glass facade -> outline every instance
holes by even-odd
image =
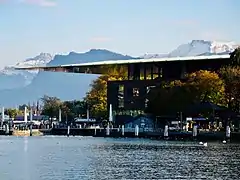
[[[118,90],[118,108],[124,108],[124,85],[119,85]]]

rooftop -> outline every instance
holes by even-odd
[[[79,68],[76,72],[77,73],[90,73],[88,72],[90,68],[91,73],[96,74],[101,74],[101,73],[98,69],[96,72],[96,68],[103,67],[109,65],[123,65],[139,63],[144,63],[163,62],[183,61],[198,60],[207,60],[222,59],[226,59],[230,58],[230,55],[226,54],[227,55],[221,55],[195,56],[183,57],[159,58],[143,59],[139,59],[119,60],[110,60],[104,61],[92,62],[76,64],[69,64],[53,66],[33,67],[15,67],[16,70],[39,70],[44,71],[63,72],[75,72],[73,69],[73,71],[69,71],[69,69],[78,68]]]

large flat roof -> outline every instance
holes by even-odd
[[[80,68],[80,70],[78,70],[78,73],[87,73],[85,69],[90,69],[94,68],[96,70],[97,67],[103,67],[109,65],[122,65],[140,63],[145,63],[164,62],[182,61],[199,60],[207,60],[222,59],[226,59],[230,58],[230,55],[226,54],[227,55],[221,55],[195,56],[183,57],[159,58],[143,59],[139,59],[119,60],[110,60],[94,62],[83,63],[75,64],[69,64],[53,66],[32,67],[15,67],[16,70],[36,70],[62,72],[70,72],[69,69],[74,68]],[[97,73],[95,74],[101,74],[101,72]]]

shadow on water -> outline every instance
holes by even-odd
[[[0,138],[0,176],[10,180],[32,179],[37,180],[50,180],[67,179],[71,180],[114,179],[239,179],[240,155],[240,144],[230,144],[210,143],[205,147],[193,142],[179,142],[157,141],[142,139],[121,139],[99,138],[77,137],[56,137],[51,137],[5,138]]]

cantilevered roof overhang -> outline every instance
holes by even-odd
[[[207,60],[228,59],[230,58],[230,55],[226,54],[227,55],[219,55],[199,56],[180,57],[162,58],[141,59],[117,60],[111,60],[95,62],[84,63],[76,64],[69,64],[54,66],[31,67],[15,67],[16,70],[38,70],[42,71],[61,72],[79,73],[98,74],[103,74],[106,72],[106,68],[113,66],[119,65],[126,66],[129,64],[133,64],[140,63],[142,64],[147,63],[168,62],[180,61]]]

